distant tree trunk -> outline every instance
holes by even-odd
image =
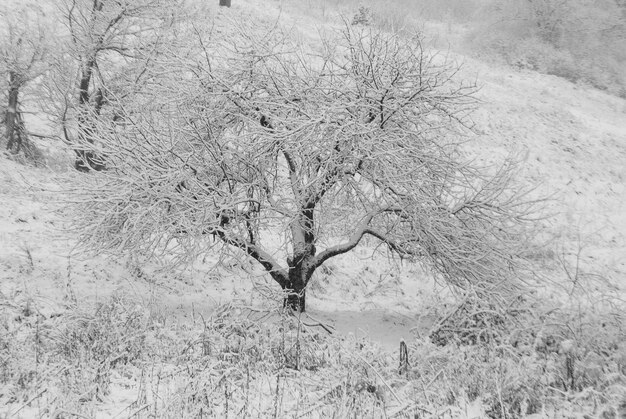
[[[106,168],[103,158],[93,151],[84,149],[85,144],[93,144],[95,141],[93,137],[94,130],[89,119],[89,109],[91,96],[89,93],[89,87],[96,63],[95,58],[91,58],[86,63],[82,70],[79,85],[79,104],[78,127],[79,142],[84,147],[75,150],[77,157],[75,163],[76,170],[83,172],[87,172],[91,170],[101,171]],[[95,98],[95,115],[99,115],[104,102],[104,98],[101,89],[98,89]]]
[[[90,97],[89,92],[89,86],[93,72],[96,62],[95,58],[89,58],[85,64],[81,72],[81,77],[79,85],[79,105],[86,105],[89,101]]]
[[[16,132],[18,128],[17,119],[17,113],[19,90],[19,75],[15,72],[11,71],[9,74],[9,97],[8,106],[6,114],[6,131],[8,140],[7,145],[7,149],[15,153],[19,152],[21,145],[21,136]]]
[[[231,0],[220,0],[219,4],[220,6],[231,7]]]

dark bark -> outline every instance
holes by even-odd
[[[290,268],[289,275],[289,279],[287,283],[283,285],[283,289],[287,292],[284,302],[284,306],[289,308],[297,312],[304,312],[306,308],[306,286],[310,277],[308,279],[301,266]]]
[[[7,138],[8,138],[7,149],[16,153],[21,149],[21,139],[19,133],[17,133],[18,125],[18,117],[17,113],[19,92],[19,75],[12,70],[9,74],[9,96],[8,107],[6,113],[6,121],[5,119]]]
[[[219,3],[220,6],[231,7],[231,0],[220,0]]]
[[[78,128],[79,142],[83,147],[88,144],[94,144],[94,128],[89,119],[88,110],[91,100],[91,96],[89,92],[89,88],[96,63],[95,58],[89,58],[82,69],[79,85],[79,105]],[[77,156],[75,162],[75,169],[82,172],[88,172],[91,170],[101,171],[106,169],[104,157],[92,150],[82,148],[74,150]],[[94,115],[99,115],[104,102],[104,97],[101,89],[98,89],[94,98]]]
[[[282,285],[284,290],[288,293],[283,304],[297,312],[304,312],[306,309],[306,288],[316,268],[315,261],[315,246],[311,243],[305,243],[304,245],[296,246],[294,253],[294,257],[288,259],[289,270],[287,283]],[[305,236],[312,241],[313,236]]]
[[[88,104],[90,99],[89,88],[94,68],[96,63],[95,58],[89,58],[82,69],[81,74],[81,78],[79,84],[79,104],[84,105]]]
[[[90,170],[101,171],[106,169],[106,164],[102,156],[92,151],[84,150],[75,150],[77,155],[75,162],[75,169],[81,172],[89,172]]]
[[[284,307],[287,307],[296,312],[306,312],[306,289],[304,288],[300,289],[299,291],[291,288],[286,289],[287,293],[284,302]]]

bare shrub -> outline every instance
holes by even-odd
[[[519,301],[496,301],[493,295],[485,296],[479,293],[471,292],[444,317],[430,332],[429,337],[433,343],[443,346],[450,344],[463,345],[489,344],[494,345],[505,343],[519,316],[520,306]]]
[[[146,351],[145,339],[150,326],[147,314],[137,303],[121,295],[115,295],[97,307],[95,311],[77,310],[68,315],[53,336],[54,344],[51,351],[54,356],[60,358],[58,362],[66,363],[72,366],[59,379],[60,385],[77,396],[77,400],[101,400],[109,394],[111,371],[139,360],[149,355]]]

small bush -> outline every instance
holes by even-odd
[[[99,363],[108,362],[113,366],[120,363],[125,364],[139,359],[142,355],[144,338],[149,327],[146,314],[140,305],[121,295],[115,295],[109,300],[99,305],[94,313],[86,312],[78,312],[71,315],[66,319],[63,326],[55,338],[57,342],[56,349],[56,354],[69,361],[82,362],[87,360]]]
[[[514,306],[515,302],[504,302],[501,297],[496,300],[495,295],[485,296],[478,293],[469,295],[432,330],[429,337],[433,343],[442,347],[450,344],[465,345],[490,344],[502,344],[515,326],[516,317],[520,309]]]

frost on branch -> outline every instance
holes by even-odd
[[[76,223],[84,242],[100,250],[131,251],[189,261],[207,251],[237,250],[256,260],[284,289],[293,291],[288,305],[304,310],[304,290],[315,269],[330,258],[350,251],[369,235],[383,244],[394,254],[426,264],[457,286],[510,283],[518,262],[532,205],[513,185],[514,161],[505,161],[499,169],[480,167],[463,155],[461,146],[471,132],[470,114],[476,105],[474,85],[457,80],[457,68],[423,49],[420,37],[406,38],[346,24],[341,32],[327,35],[320,46],[297,42],[293,33],[232,22],[206,35],[191,25],[178,33],[196,41],[194,46],[173,49],[151,69],[152,91],[119,102],[124,116],[115,122],[98,119],[95,124],[110,170],[86,179]]]

